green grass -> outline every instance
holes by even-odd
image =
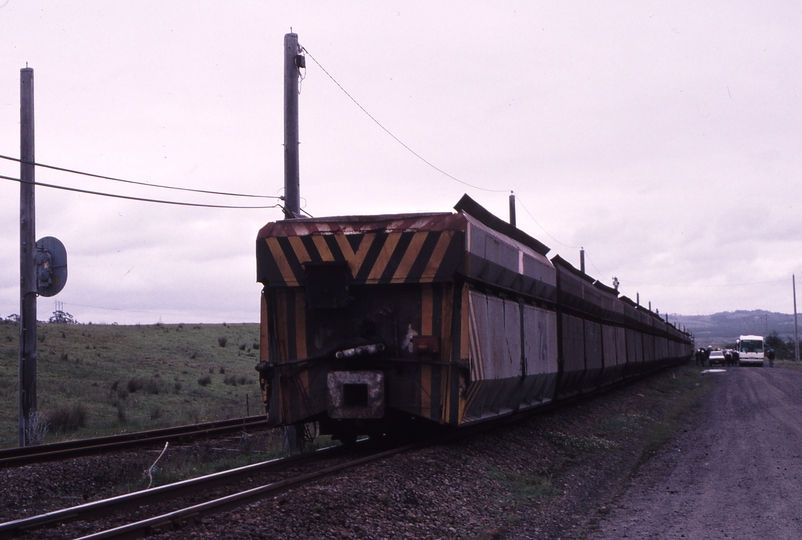
[[[76,325],[40,323],[37,329],[37,398],[40,417],[48,422],[45,442],[126,432],[257,414],[263,411],[255,366],[258,362],[259,329],[257,324],[165,324],[131,326],[82,324]],[[18,444],[18,348],[19,326],[3,320],[0,324],[0,447],[12,447]]]
[[[501,470],[488,464],[484,464],[488,479],[500,487],[499,495],[501,507],[507,511],[529,503],[533,500],[545,497],[551,497],[559,492],[552,486],[550,477],[535,475],[523,475],[517,472]]]
[[[667,442],[672,439],[684,420],[698,404],[701,397],[709,388],[706,378],[700,376],[702,369],[689,363],[669,371],[671,377],[667,373],[662,376],[651,379],[652,399],[661,395],[671,394],[672,398],[661,402],[668,405],[661,411],[660,418],[651,425],[644,436],[644,445],[640,460],[642,462],[650,458]]]

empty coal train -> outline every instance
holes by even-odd
[[[321,432],[348,442],[360,434],[377,435],[421,425],[463,426],[553,402],[689,359],[694,347],[689,335],[557,257],[547,259],[549,247],[488,212],[466,195],[455,206],[456,213],[431,213],[292,219],[270,223],[260,230],[257,240],[257,280],[264,285],[261,302],[260,382],[268,420],[276,426],[318,421]]]

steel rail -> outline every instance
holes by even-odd
[[[94,438],[60,442],[41,445],[0,450],[0,468],[83,456],[161,443],[168,441],[175,442],[183,441],[235,432],[243,428],[258,429],[269,427],[264,414],[242,418],[218,421],[200,424],[181,426]]]
[[[273,496],[354,467],[382,459],[432,443],[412,443],[407,445],[353,460],[303,475],[268,484],[195,505],[140,521],[85,536],[77,540],[87,540],[139,538],[149,534],[187,525],[197,518],[245,505],[268,496]]]
[[[80,540],[114,538],[138,538],[150,533],[187,525],[196,518],[216,513],[247,504],[270,495],[276,495],[318,479],[336,474],[346,469],[386,458],[399,453],[462,439],[534,416],[544,412],[564,407],[589,399],[593,399],[615,388],[626,386],[634,380],[645,378],[663,369],[657,369],[649,373],[615,383],[588,393],[578,395],[566,400],[513,413],[495,421],[479,422],[442,435],[421,440],[296,477],[275,482],[136,522],[84,536]],[[175,498],[182,489],[196,490],[200,487],[207,488],[233,481],[238,476],[245,476],[270,469],[279,470],[282,466],[295,465],[335,456],[340,452],[352,450],[353,446],[337,446],[291,457],[255,464],[155,488],[44,514],[25,519],[0,524],[0,540],[13,537],[27,530],[52,523],[105,515],[116,509],[135,508],[167,498]],[[370,441],[356,443],[359,448],[370,448]]]
[[[209,489],[239,480],[254,474],[279,471],[286,467],[303,465],[314,461],[336,457],[349,449],[343,446],[323,448],[314,452],[266,461],[169,484],[88,503],[0,524],[0,539],[13,538],[26,531],[57,523],[63,523],[78,519],[85,519],[101,517],[115,512],[138,508],[145,504],[151,504],[167,499],[195,493],[200,489]]]

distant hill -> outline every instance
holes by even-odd
[[[694,316],[684,315],[673,315],[669,317],[670,321],[680,328],[684,327],[694,335],[697,346],[733,344],[740,335],[750,334],[766,336],[776,331],[783,341],[794,338],[794,318],[792,314],[787,314],[757,310],[748,311],[740,310],[732,312],[724,312],[707,315]],[[799,324],[802,325],[802,319],[798,317]]]

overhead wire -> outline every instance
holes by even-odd
[[[516,201],[521,205],[529,216],[541,229],[548,236],[553,240],[559,244],[565,247],[573,249],[582,249],[578,246],[572,246],[564,243],[560,241],[552,235],[535,219],[533,215],[524,204],[522,200],[518,197],[516,197]]]
[[[445,176],[459,183],[472,188],[488,192],[494,192],[499,193],[509,191],[505,189],[491,189],[478,186],[462,180],[452,175],[433,164],[402,141],[387,128],[382,124],[359,103],[313,56],[304,46],[300,49],[311,58],[317,65],[351,101],[378,126],[404,148],[420,160],[433,169]]]
[[[144,202],[190,207],[226,209],[270,209],[280,207],[279,203],[271,205],[249,206],[207,204],[176,201],[172,201],[114,194],[64,186],[39,182],[35,182],[35,185],[43,187],[112,198]],[[21,179],[0,175],[0,178],[21,183]]]
[[[34,162],[33,165],[38,167],[95,178],[148,187],[174,190],[217,195],[251,198],[268,198],[279,199],[282,197],[274,196],[236,193],[215,191],[203,190],[198,189],[147,183],[85,172],[67,168],[50,165]],[[22,160],[4,155],[0,155],[1,159],[22,163]]]

